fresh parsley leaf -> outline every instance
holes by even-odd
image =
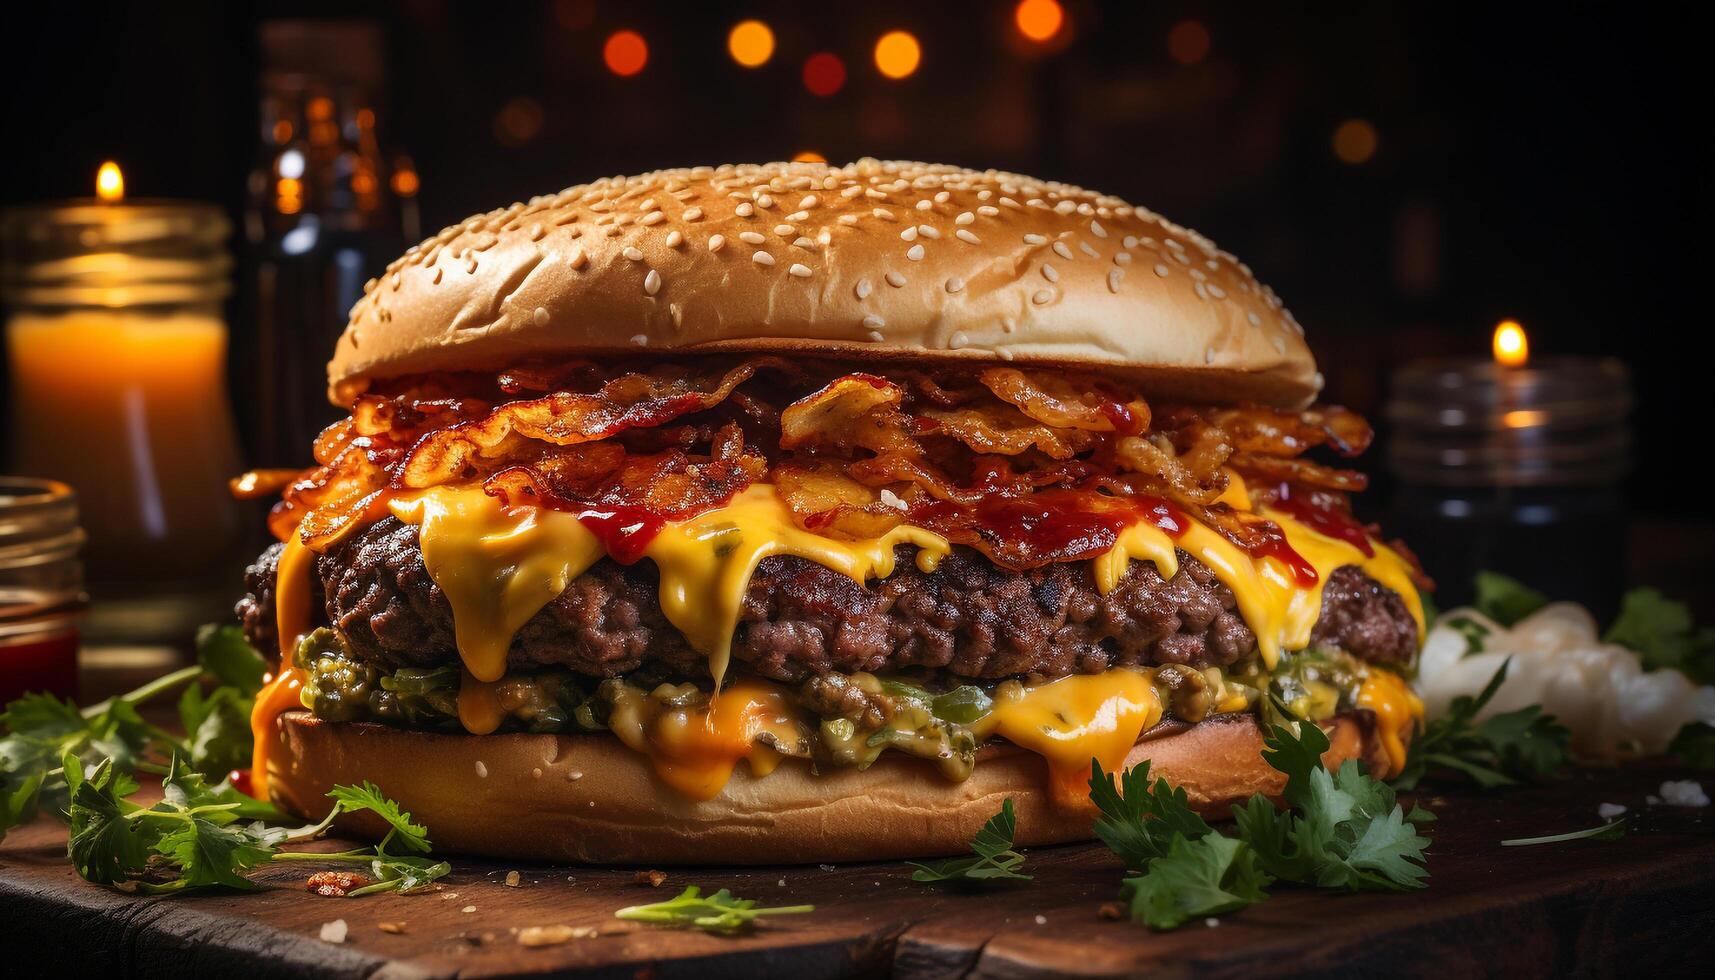
[[[360,786],[336,785],[328,796],[334,799],[345,813],[366,811],[377,814],[391,829],[382,844],[395,843],[406,851],[428,853],[431,849],[426,827],[412,822],[411,815],[392,800],[386,797],[376,785],[366,780]]]
[[[1031,880],[1032,876],[1017,872],[1025,857],[1013,849],[1016,821],[1013,801],[1009,798],[1003,802],[1001,810],[987,821],[971,841],[972,857],[946,860],[930,864],[910,862],[916,870],[911,879],[923,883],[979,882],[1002,880]]]
[[[1413,790],[1432,769],[1459,772],[1481,788],[1494,788],[1547,777],[1565,765],[1570,732],[1535,705],[1495,715],[1478,724],[1474,719],[1498,692],[1506,677],[1510,662],[1505,660],[1475,699],[1466,695],[1455,698],[1444,716],[1429,723],[1410,746],[1406,765],[1392,783],[1398,790]]]
[[[1502,626],[1509,627],[1548,604],[1548,598],[1543,594],[1510,577],[1492,571],[1480,571],[1475,578],[1475,608]]]
[[[677,927],[695,927],[706,931],[729,934],[739,932],[753,924],[755,919],[762,916],[807,913],[815,910],[813,905],[774,907],[759,907],[755,901],[736,899],[724,888],[704,898],[697,886],[690,886],[672,900],[623,908],[614,913],[616,918]]]
[[[215,677],[219,684],[233,688],[245,697],[253,697],[262,687],[266,666],[263,656],[249,644],[240,628],[232,624],[205,624],[197,633],[195,644],[198,661],[203,670]]]
[[[1583,830],[1548,836],[1509,839],[1501,841],[1501,846],[1527,846],[1584,839],[1608,840],[1622,838],[1625,833],[1626,820],[1622,817],[1608,824]]]
[[[160,830],[150,821],[128,819],[128,814],[138,808],[123,799],[138,789],[136,783],[117,770],[111,760],[103,760],[85,779],[76,758],[67,755],[65,762],[72,790],[69,814],[68,854],[75,868],[82,877],[95,883],[114,884],[142,873],[147,867],[150,854],[159,838]]]
[[[1150,785],[1148,760],[1124,772],[1117,783],[1113,774],[1104,772],[1093,759],[1090,798],[1101,814],[1094,827],[1095,834],[1123,860],[1128,870],[1141,871],[1151,860],[1165,855],[1175,834],[1191,840],[1198,839],[1212,832],[1210,826],[1191,808],[1185,791],[1160,778]]]
[[[269,861],[275,852],[273,844],[266,835],[244,827],[225,824],[201,817],[192,818],[166,834],[155,844],[156,851],[179,867],[180,877],[172,884],[174,888],[221,886],[244,890],[255,889],[255,884],[245,877],[245,873]]]
[[[1257,865],[1254,852],[1243,841],[1213,833],[1191,841],[1175,833],[1165,854],[1150,861],[1146,875],[1128,877],[1122,882],[1121,897],[1128,903],[1132,919],[1156,929],[1171,930],[1191,919],[1222,914],[1243,908],[1267,898],[1264,889],[1270,879]]]
[[[1604,641],[1621,645],[1638,653],[1645,669],[1673,668],[1682,671],[1694,682],[1700,684],[1715,683],[1715,627],[1697,628],[1687,605],[1668,599],[1658,590],[1646,587],[1630,590],[1623,598],[1619,615],[1603,636]]]
[[[190,762],[198,771],[211,774],[222,773],[249,766],[253,741],[249,721],[254,699],[242,695],[233,687],[218,687],[206,696],[200,686],[194,684],[186,688],[179,702],[179,713],[186,735]]]
[[[1686,765],[1703,770],[1715,769],[1715,728],[1701,722],[1691,722],[1682,727],[1669,747],[1669,754]]]

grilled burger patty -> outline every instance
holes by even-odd
[[[968,678],[1094,673],[1119,665],[1183,664],[1198,667],[1227,665],[1255,650],[1255,636],[1236,612],[1234,596],[1204,564],[1180,551],[1178,573],[1164,581],[1150,562],[1134,562],[1116,589],[1104,596],[1097,589],[1088,562],[1057,563],[1020,573],[999,568],[975,551],[956,547],[932,574],[918,570],[905,547],[892,577],[864,584],[805,559],[783,556],[763,559],[750,582],[733,644],[732,657],[760,676],[789,683],[825,673],[931,668]],[[450,604],[425,569],[414,526],[387,517],[316,559],[315,603],[345,640],[351,657],[384,669],[457,663]],[[657,572],[647,560],[626,567],[605,558],[585,572],[519,630],[509,651],[509,669],[557,665],[593,677],[620,676],[646,667],[677,678],[707,677],[706,658],[692,649],[660,611]],[[1373,662],[1407,663],[1417,647],[1416,626],[1400,597],[1349,565],[1331,574],[1313,639]],[[247,592],[235,607],[247,633],[260,649],[276,648],[273,595],[280,544],[266,550],[246,571]]]

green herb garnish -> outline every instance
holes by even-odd
[[[916,869],[911,880],[925,883],[984,882],[1003,880],[1031,880],[1033,876],[1017,872],[1026,857],[1012,849],[1016,825],[1013,801],[1009,798],[1003,802],[1001,810],[987,821],[971,841],[973,856],[942,861],[929,864],[910,862]]]
[[[738,932],[752,925],[760,916],[809,913],[815,909],[813,905],[774,907],[759,907],[755,900],[737,899],[725,888],[703,898],[698,887],[689,886],[676,898],[651,904],[626,907],[614,913],[618,919],[679,927],[692,927],[711,932],[730,934]]]
[[[1489,571],[1479,571],[1474,579],[1475,595],[1474,606],[1486,616],[1503,626],[1509,627],[1548,604],[1547,596],[1506,575]]]
[[[1637,652],[1645,669],[1672,668],[1684,673],[1696,684],[1715,684],[1715,627],[1697,627],[1688,607],[1683,603],[1668,599],[1658,590],[1646,587],[1629,590],[1623,598],[1619,615],[1603,636],[1604,641],[1620,645]]]
[[[1494,715],[1479,723],[1474,719],[1501,688],[1511,661],[1504,661],[1477,697],[1461,696],[1454,699],[1446,715],[1429,723],[1409,748],[1406,765],[1393,782],[1397,789],[1413,790],[1430,770],[1447,770],[1461,773],[1479,786],[1489,789],[1549,777],[1566,763],[1569,731],[1535,704],[1514,711]]]
[[[1500,842],[1502,846],[1528,846],[1584,839],[1608,840],[1622,838],[1625,833],[1625,820],[1623,817],[1610,823],[1588,829],[1555,835],[1504,840]]]

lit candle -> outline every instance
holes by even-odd
[[[1395,373],[1386,415],[1391,427],[1387,458],[1398,483],[1387,528],[1419,548],[1426,569],[1439,581],[1442,606],[1469,601],[1474,572],[1487,569],[1508,573],[1550,594],[1581,601],[1595,609],[1610,608],[1623,588],[1625,512],[1619,484],[1627,469],[1630,436],[1625,419],[1630,404],[1628,372],[1617,360],[1567,357],[1532,358],[1526,329],[1515,320],[1504,320],[1493,329],[1490,356],[1415,361]]]
[[[225,482],[239,467],[224,378],[227,332],[221,313],[230,262],[224,243],[231,227],[217,208],[196,202],[124,201],[124,178],[117,165],[109,162],[97,174],[97,199],[21,208],[7,213],[0,231],[7,248],[10,316],[6,325],[13,402],[8,413],[13,447],[12,472],[65,481],[76,489],[89,538],[86,558],[100,613],[102,599],[130,599],[145,593],[178,592],[225,574],[238,527]]]

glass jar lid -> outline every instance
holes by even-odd
[[[225,244],[232,225],[218,207],[207,203],[139,200],[112,204],[93,201],[25,206],[7,210],[0,218],[0,250],[6,257],[0,269],[0,288],[8,305],[125,307],[140,305],[216,302],[228,294],[231,259]]]

